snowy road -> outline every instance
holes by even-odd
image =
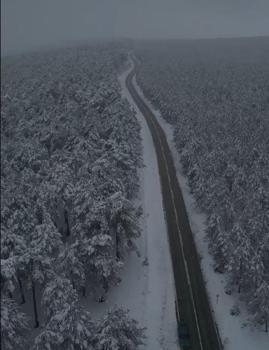
[[[143,145],[143,160],[144,166],[141,170],[141,202],[143,206],[144,215],[141,223],[142,233],[140,238],[136,242],[138,246],[141,256],[137,256],[136,253],[132,253],[128,260],[123,273],[122,280],[119,286],[114,288],[109,295],[107,302],[108,305],[117,304],[123,306],[129,309],[132,316],[138,320],[142,326],[146,327],[146,338],[145,350],[174,350],[178,349],[177,340],[175,306],[174,303],[175,297],[172,267],[170,256],[168,239],[162,203],[161,187],[158,172],[158,164],[152,138],[146,122],[143,116],[138,109],[127,89],[125,83],[126,78],[130,71],[129,69],[120,76],[120,81],[123,97],[127,99],[134,109],[141,126],[141,133]]]
[[[180,318],[188,324],[191,337],[192,349],[211,350],[223,349],[218,333],[207,294],[200,265],[199,257],[197,253],[184,202],[178,182],[172,155],[168,145],[166,137],[151,109],[147,105],[136,90],[132,81],[134,74],[133,70],[127,77],[127,86],[132,96],[146,120],[149,126],[157,155],[158,163],[158,169],[161,181],[163,201],[165,210],[170,243],[170,249],[172,258],[177,300],[180,311]]]

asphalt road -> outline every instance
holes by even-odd
[[[178,181],[172,155],[167,142],[165,134],[163,130],[152,112],[138,94],[132,82],[135,72],[135,67],[126,78],[126,85],[132,97],[147,121],[153,139],[158,161],[159,172],[161,183],[163,200],[163,204],[165,212],[173,268],[177,302],[180,320],[186,322],[190,334],[192,350],[216,350],[223,349],[216,324],[213,316],[201,270],[200,263],[189,222],[181,190]]]

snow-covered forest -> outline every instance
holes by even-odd
[[[145,95],[173,127],[174,139],[182,166],[198,205],[207,216],[207,238],[209,251],[214,257],[216,273],[226,273],[228,277],[226,293],[238,293],[245,304],[254,323],[268,331],[269,313],[269,126],[269,43],[267,38],[247,39],[196,41],[172,41],[155,42],[137,45],[135,53],[139,61],[137,72],[137,81]]]
[[[143,330],[122,308],[113,308],[103,318],[96,320],[80,306],[80,299],[90,295],[99,302],[104,301],[111,286],[120,283],[120,272],[129,251],[135,248],[135,240],[140,234],[138,219],[142,209],[134,205],[139,189],[138,169],[141,165],[141,149],[140,127],[129,106],[121,97],[117,74],[127,58],[126,50],[116,45],[97,45],[86,47],[56,50],[52,52],[30,54],[5,58],[2,63],[2,90],[1,205],[1,311],[2,349],[64,350],[87,349],[137,349],[143,340]]]

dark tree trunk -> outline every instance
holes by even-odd
[[[75,284],[73,280],[71,282],[74,290],[75,288],[76,290],[75,285]]]
[[[21,304],[24,304],[25,302],[25,297],[23,289],[22,282],[18,274],[17,277],[20,293],[21,297]]]
[[[115,238],[115,250],[116,260],[119,261],[121,260],[120,243],[120,239],[119,234],[117,228],[117,223],[119,220],[119,218],[117,216],[114,220],[112,224],[112,229],[113,235]]]
[[[267,334],[268,330],[268,321],[266,317],[265,322],[265,331]]]
[[[118,261],[121,260],[121,256],[119,248],[120,241],[118,233],[116,231],[116,258]]]
[[[32,292],[33,300],[34,314],[35,326],[33,327],[38,328],[39,326],[38,313],[37,309],[36,294],[36,290],[34,281],[32,279]]]
[[[238,293],[241,293],[241,281],[242,267],[242,261],[240,258],[239,271],[238,286]]]
[[[64,211],[64,218],[66,226],[66,235],[67,237],[70,236],[70,229],[68,217],[68,213],[66,209]]]
[[[11,300],[13,297],[13,295],[11,291],[8,291],[8,295]]]
[[[107,279],[103,278],[103,288],[106,294],[108,291],[109,287]]]
[[[85,297],[86,297],[86,286],[82,286],[82,296]]]
[[[238,285],[238,292],[240,295],[241,291],[241,278],[239,278],[237,283]]]
[[[36,210],[36,215],[38,222],[39,225],[41,225],[43,221],[43,214],[42,209],[39,205]]]

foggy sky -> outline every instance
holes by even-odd
[[[1,44],[3,53],[51,45],[61,45],[67,42],[97,38],[113,38],[122,37],[145,38],[191,38],[269,35],[269,0],[1,0]]]

